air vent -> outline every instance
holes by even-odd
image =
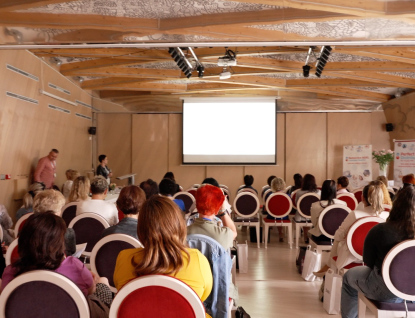
[[[49,104],[48,107],[51,109],[62,112],[68,114],[72,113],[68,110],[54,105]]]
[[[71,92],[65,89],[55,85],[56,84],[49,83],[48,86],[54,89],[67,94],[70,95],[71,93]]]
[[[91,120],[92,118],[88,116],[82,114],[76,113],[76,116],[86,119]]]
[[[92,107],[92,106],[85,103],[81,101],[77,100],[76,99],[76,103],[77,103],[83,106],[91,109]]]
[[[6,68],[19,74],[29,78],[36,81],[39,81],[39,78],[35,76],[20,69],[8,64],[6,64]]]
[[[7,91],[6,94],[7,96],[22,100],[28,102],[35,104],[39,104],[38,100],[32,99],[28,97],[20,95]]]

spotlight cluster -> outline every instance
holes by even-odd
[[[179,47],[175,48],[170,47],[168,51],[171,56],[187,78],[190,78],[192,75],[193,68],[191,64],[187,59],[183,52]]]
[[[321,50],[320,55],[316,64],[316,70],[315,74],[317,77],[321,77],[321,73],[322,73],[325,66],[328,60],[331,53],[332,49],[330,46],[323,46]]]

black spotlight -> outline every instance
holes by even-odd
[[[309,65],[305,65],[301,68],[303,68],[303,76],[305,77],[309,77],[309,73],[311,68]]]
[[[333,49],[329,46],[323,46],[322,50],[321,51],[320,56],[316,65],[316,71],[315,75],[318,77],[320,77],[326,64],[327,63],[332,50]]]
[[[200,64],[197,68],[198,76],[199,78],[203,78],[204,74],[204,70],[205,70],[204,66]]]

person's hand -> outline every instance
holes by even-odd
[[[92,277],[93,275],[94,282],[95,284],[100,283],[104,284],[108,286],[109,286],[109,282],[107,278],[105,277],[100,277],[95,273],[91,271]]]
[[[111,171],[108,175],[108,177],[112,177],[113,173]]]
[[[5,254],[6,254],[7,250],[8,250],[8,246],[5,245],[5,242],[3,242],[2,244],[1,242],[2,253]]]

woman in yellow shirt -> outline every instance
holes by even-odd
[[[171,200],[165,197],[158,196],[154,196],[145,201],[139,214],[137,232],[138,238],[145,248],[130,249],[124,250],[118,255],[114,275],[114,280],[115,286],[118,290],[131,280],[142,275],[157,274],[162,274],[174,277],[182,281],[191,287],[203,301],[208,297],[211,291],[213,282],[211,270],[207,258],[196,249],[188,248],[186,242],[186,226],[180,210],[176,204]]]

